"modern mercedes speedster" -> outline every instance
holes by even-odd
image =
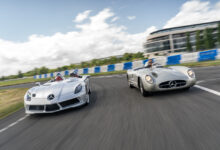
[[[131,88],[135,87],[140,89],[140,91],[143,96],[147,96],[150,93],[158,91],[163,91],[181,89],[188,89],[193,86],[196,82],[196,79],[195,74],[193,70],[187,67],[181,66],[177,66],[165,67],[157,63],[154,63],[152,67],[149,68],[145,67],[147,66],[134,69],[131,69],[127,71],[127,79],[129,87]]]
[[[44,84],[36,83],[39,85],[29,89],[26,93],[24,97],[25,112],[28,114],[49,113],[51,113],[63,110],[70,108],[77,107],[82,105],[87,104],[90,102],[90,91],[89,76],[78,76],[80,77],[75,77],[59,80],[60,81],[52,80],[51,80]]]

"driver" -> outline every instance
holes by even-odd
[[[55,76],[55,81],[62,81],[63,79],[62,75],[60,74],[62,73],[57,73],[56,78]]]
[[[70,77],[77,77],[78,79],[79,76],[75,70],[74,72],[70,73]]]
[[[152,68],[153,63],[153,59],[149,59],[147,64],[146,67],[147,68]]]

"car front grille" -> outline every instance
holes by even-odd
[[[181,87],[186,85],[186,81],[184,80],[171,80],[173,81],[169,81],[163,82],[159,84],[159,88],[170,88]]]
[[[62,107],[64,107],[78,103],[80,101],[76,98],[69,100],[59,103]]]
[[[59,110],[59,106],[57,104],[53,104],[51,105],[46,105],[46,111],[52,111]]]
[[[44,110],[44,105],[30,105],[29,108],[29,110],[37,111],[41,111]]]
[[[60,109],[59,105],[57,104],[53,104],[49,105],[29,105],[29,108],[27,108],[31,111],[44,111],[48,112],[53,111],[60,110]],[[65,107],[78,103],[80,101],[76,98],[72,99],[58,103],[60,104],[60,106]]]

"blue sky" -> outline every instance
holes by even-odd
[[[144,31],[148,27],[153,25],[161,28],[165,24],[167,20],[175,15],[178,11],[181,6],[187,0],[170,0],[168,1],[160,0],[111,0],[49,0],[5,0],[0,2],[0,38],[7,40],[18,41],[26,41],[29,35],[36,34],[51,35],[57,32],[61,32],[65,33],[74,29],[74,24],[72,21],[77,14],[86,10],[92,10],[91,14],[95,14],[105,8],[111,8],[117,16],[121,17],[116,23],[125,25],[130,33],[136,33]],[[135,20],[131,21],[127,20],[127,16],[136,16]]]
[[[138,0],[113,0],[115,1],[107,0],[76,0],[78,1],[69,0],[0,0],[0,77],[6,75],[17,74],[18,70],[25,72],[31,70],[36,67],[40,67],[45,66],[49,68],[54,68],[73,63],[78,63],[96,58],[102,58],[117,55],[121,55],[127,52],[131,53],[144,51],[143,44],[146,40],[146,37],[152,32],[159,29],[205,22],[220,20],[220,0],[214,0],[210,1],[206,0],[171,0],[167,1],[163,0],[144,0],[146,1]]]

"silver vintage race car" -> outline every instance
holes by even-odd
[[[142,95],[145,96],[152,92],[161,91],[171,90],[182,89],[188,89],[193,86],[196,82],[196,79],[195,74],[193,70],[187,67],[181,66],[177,66],[165,67],[157,63],[155,63],[150,67],[148,68],[147,66],[139,68],[127,70],[127,79],[129,87],[134,87],[139,88]]]
[[[90,91],[89,76],[80,76],[76,77],[72,77],[65,79],[64,77],[60,77],[56,79],[50,81],[44,84],[40,85],[40,83],[36,86],[32,88],[27,91],[24,97],[25,112],[28,114],[43,113],[51,113],[59,111],[66,109],[80,106],[84,104],[88,104],[90,101]]]

